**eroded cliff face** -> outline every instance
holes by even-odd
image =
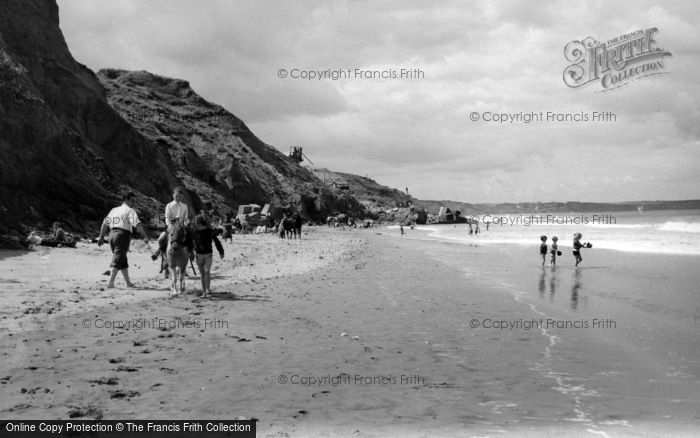
[[[16,246],[20,237],[32,227],[47,227],[55,220],[64,221],[72,232],[93,231],[109,208],[118,202],[117,194],[126,188],[137,192],[137,209],[145,221],[158,216],[175,186],[188,187],[188,200],[196,209],[203,199],[213,201],[220,210],[234,209],[238,203],[271,202],[295,207],[312,217],[339,210],[362,211],[353,197],[336,196],[309,172],[257,138],[240,119],[201,98],[183,81],[163,78],[144,72],[102,71],[99,78],[89,69],[73,59],[60,30],[58,8],[54,0],[3,0],[0,10],[0,237],[0,246]],[[154,114],[177,116],[175,120],[156,118]]]
[[[161,207],[158,203],[178,181],[166,149],[146,139],[113,111],[105,98],[105,92],[94,73],[72,58],[59,27],[58,8],[54,0],[6,0],[0,9],[0,235],[20,236],[31,226],[44,226],[55,220],[64,220],[72,231],[83,231],[94,226],[117,200],[116,194],[127,187],[138,193],[144,217]],[[108,115],[100,121],[94,114]]]
[[[353,197],[343,197],[333,192],[314,174],[255,136],[243,121],[220,106],[206,101],[193,90],[187,81],[162,77],[148,72],[105,69],[98,72],[98,77],[107,91],[107,98],[112,107],[149,140],[167,149],[181,179],[188,190],[196,193],[201,200],[211,201],[222,212],[245,203],[270,203],[279,207],[289,207],[300,211],[307,217],[318,218],[337,210],[360,212],[362,208]]]

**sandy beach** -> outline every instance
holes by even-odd
[[[117,419],[256,418],[259,436],[692,436],[700,424],[700,356],[698,342],[697,258],[626,254],[603,250],[587,256],[583,267],[575,270],[565,256],[555,270],[540,267],[531,248],[433,242],[416,230],[401,238],[393,228],[344,231],[312,226],[301,241],[283,241],[272,235],[235,235],[223,261],[215,260],[212,280],[213,299],[199,299],[199,277],[189,277],[186,297],[169,299],[167,283],[141,243],[134,244],[130,253],[131,275],[139,288],[126,290],[119,276],[116,289],[104,289],[110,249],[82,243],[76,250],[55,248],[0,253],[0,279],[4,304],[0,321],[2,357],[0,416],[5,419]]]

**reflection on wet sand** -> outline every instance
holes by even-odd
[[[556,266],[552,266],[551,270],[551,274],[549,286],[550,292],[550,302],[553,302],[556,290]]]
[[[582,286],[581,281],[581,269],[574,269],[574,272],[571,293],[571,300],[570,305],[571,309],[576,310],[578,305],[579,292]]]
[[[549,296],[550,302],[554,302],[558,280],[556,273],[556,266],[552,266],[549,270],[551,273],[549,279]],[[544,299],[547,286],[547,273],[548,269],[543,266],[539,276],[538,286],[539,298]]]
[[[544,298],[545,288],[545,267],[543,266],[540,274],[538,288],[540,298]]]

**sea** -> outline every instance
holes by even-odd
[[[520,352],[512,368],[531,373],[522,379],[523,402],[506,389],[501,392],[498,403],[514,405],[516,420],[524,423],[560,425],[576,436],[698,436],[700,430],[700,210],[626,212],[483,214],[473,218],[479,221],[480,234],[469,234],[467,224],[418,225],[414,231],[404,225],[405,235],[392,227],[389,233],[395,239],[424,241],[427,260],[448,264],[465,285],[454,292],[431,290],[425,296],[435,297],[438,293],[445,304],[437,310],[442,325],[435,335],[447,339],[450,327],[462,328],[467,338],[485,335],[489,341],[481,349],[487,349],[493,343],[503,350],[500,361],[512,361],[511,351],[529,340],[535,344]],[[550,246],[554,235],[563,254],[553,266],[548,256],[544,265],[539,255],[540,236],[546,235]],[[592,248],[582,250],[583,262],[576,267],[571,251],[574,233],[582,233],[582,242],[591,242]],[[472,363],[479,350],[460,349],[459,340],[445,341],[443,345],[457,345],[457,351],[444,351]],[[493,370],[492,381],[507,380],[508,374]],[[506,334],[513,334],[518,341],[509,345]],[[561,394],[555,409],[551,394]],[[540,355],[528,360],[522,351]],[[474,291],[489,291],[485,298]]]
[[[479,224],[479,234],[468,234],[468,224],[419,225],[417,229],[428,232],[427,237],[439,240],[445,240],[470,244],[477,242],[484,245],[513,244],[539,247],[541,235],[548,236],[547,244],[551,245],[553,236],[558,236],[558,249],[570,251],[573,244],[573,235],[580,232],[583,237],[580,241],[591,243],[594,248],[628,252],[693,255],[700,255],[700,210],[656,210],[658,211],[586,213],[543,213],[539,212],[516,214],[485,214],[472,216]]]

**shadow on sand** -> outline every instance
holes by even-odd
[[[185,297],[192,297],[196,301],[204,300],[205,301],[238,301],[261,302],[268,302],[272,301],[268,297],[257,295],[238,295],[232,292],[223,292],[221,291],[213,292],[207,297],[201,297],[201,291],[197,290],[188,290],[182,295]]]
[[[31,252],[33,252],[29,250],[17,249],[1,249],[0,252],[0,261],[9,258],[22,256]]]

